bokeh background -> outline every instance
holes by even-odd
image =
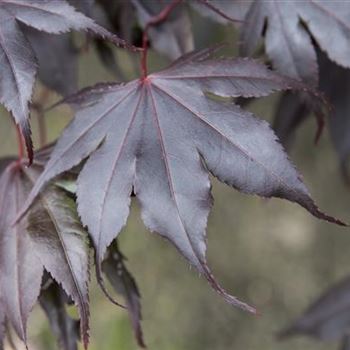
[[[243,195],[212,178],[215,203],[209,218],[208,233],[208,259],[215,274],[225,287],[235,295],[257,307],[261,313],[258,317],[247,314],[224,303],[178,253],[172,246],[154,234],[147,232],[141,221],[136,200],[132,205],[132,211],[126,228],[120,235],[120,247],[128,259],[128,266],[138,283],[142,295],[143,327],[148,348],[155,350],[327,350],[337,349],[338,343],[322,343],[306,338],[296,338],[282,343],[276,340],[276,332],[285,326],[303,311],[306,306],[328,287],[350,273],[350,231],[318,220],[297,205],[277,199],[263,200],[255,196]],[[326,130],[317,147],[313,143],[315,122],[311,117],[297,133],[295,145],[288,153],[299,169],[314,198],[322,209],[328,213],[349,221],[350,189],[343,182],[338,170],[337,158]],[[126,312],[110,304],[98,289],[93,277],[91,287],[91,350],[133,350],[137,348]],[[225,51],[235,56],[238,38],[232,26],[222,26],[192,14],[197,48],[208,46],[219,41],[231,44]],[[30,317],[29,326],[30,349],[57,349],[43,312],[37,306]],[[84,87],[99,81],[110,81],[114,79],[101,65],[92,49],[80,57],[79,86]],[[0,156],[16,154],[16,140],[14,128],[7,112],[0,108]],[[67,105],[50,110],[46,115],[50,140],[54,140],[73,115]],[[257,100],[247,107],[260,117],[271,120],[278,94]],[[119,65],[128,79],[136,78],[133,62],[128,54],[120,50],[116,50]],[[150,63],[151,70],[157,70],[168,63],[165,59],[151,52]],[[38,139],[36,114],[32,113],[33,137]],[[50,93],[47,105],[58,100],[60,96]],[[43,86],[37,83],[35,99],[43,93]]]

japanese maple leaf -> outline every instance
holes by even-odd
[[[320,77],[319,88],[330,103],[332,108],[328,119],[329,133],[339,157],[340,169],[345,180],[350,183],[350,177],[348,167],[348,163],[350,152],[350,102],[349,98],[350,80],[350,70],[339,66],[328,59],[322,52],[318,52],[318,59],[320,70]],[[277,109],[274,122],[274,128],[277,134],[284,145],[291,146],[297,129],[310,115],[311,112],[315,110],[308,100],[296,94],[292,95],[287,91],[284,96],[280,99],[279,106]]]
[[[166,21],[158,26],[151,28],[149,32],[153,47],[158,51],[170,58],[174,60],[182,55],[191,51],[194,49],[194,43],[190,19],[184,4],[180,4],[175,7]],[[150,20],[154,16],[161,12],[166,6],[170,4],[172,0],[168,0],[161,2],[154,0],[131,0],[131,1],[135,8],[139,21],[143,28]]]
[[[120,250],[116,239],[109,247],[102,264],[102,270],[113,288],[116,292],[124,297],[128,311],[130,320],[132,325],[137,343],[142,348],[146,348],[143,335],[141,324],[142,317],[141,312],[140,292],[134,277],[132,275],[127,268],[125,262],[127,260]],[[75,171],[70,171],[55,181],[55,185],[59,186],[76,198],[76,176]],[[101,289],[114,304],[115,302],[104,288]]]
[[[63,133],[56,145],[44,171],[38,180],[24,207],[23,213],[48,181],[88,157],[77,181],[78,210],[83,223],[87,225],[96,249],[97,270],[99,269],[107,247],[118,234],[125,224],[129,213],[130,196],[133,191],[139,201],[143,220],[149,230],[155,231],[172,242],[185,257],[206,277],[209,282],[227,301],[250,311],[255,310],[226,293],[213,277],[207,265],[205,255],[206,248],[205,235],[208,215],[212,205],[211,188],[209,173],[240,191],[265,197],[280,197],[298,203],[317,217],[334,222],[340,222],[320,212],[310,196],[300,177],[266,122],[257,119],[250,113],[242,110],[231,102],[207,97],[206,92],[222,97],[256,97],[266,95],[274,91],[292,87],[294,83],[269,70],[260,63],[247,59],[209,59],[210,49],[184,56],[165,70],[123,85],[113,84],[102,85],[84,90],[66,101],[76,105],[77,111],[75,118]]]
[[[191,5],[200,14],[217,22],[222,24],[226,24],[234,22],[243,22],[253,0],[236,1],[218,0],[195,0],[197,1],[188,0],[189,5]]]
[[[52,35],[27,27],[24,32],[34,51],[38,64],[38,77],[42,83],[49,88],[55,91],[63,96],[67,96],[77,91],[78,81],[78,66],[79,50],[75,46],[72,39],[72,33],[65,33],[61,35]]]
[[[78,350],[79,330],[79,321],[70,317],[67,312],[66,306],[69,302],[69,299],[62,289],[50,278],[47,278],[42,289],[39,299],[40,304],[46,314],[53,332],[57,339],[61,349],[64,350]]]
[[[28,40],[22,30],[20,23],[24,24],[38,30],[53,34],[63,33],[72,30],[87,30],[97,35],[107,38],[120,45],[124,45],[123,41],[103,28],[96,24],[93,20],[78,12],[64,0],[0,0],[0,101],[12,114],[17,124],[19,124],[26,141],[29,157],[32,160],[32,146],[30,126],[28,121],[29,111],[28,103],[31,99],[37,68],[35,55]]]
[[[0,178],[0,314],[10,321],[19,337],[25,342],[27,338],[26,329],[27,319],[32,308],[36,302],[40,292],[42,277],[45,268],[78,306],[81,322],[81,330],[83,341],[86,347],[88,340],[88,326],[89,316],[88,293],[88,256],[87,235],[81,225],[76,212],[74,201],[61,189],[53,185],[42,192],[27,215],[17,224],[13,226],[13,221],[18,214],[19,209],[42,170],[42,162],[36,161],[30,169],[23,162],[13,161],[3,172]]]
[[[294,336],[306,335],[327,342],[337,340],[342,341],[343,345],[340,349],[348,349],[350,342],[348,331],[350,324],[350,279],[348,275],[347,277],[337,283],[329,288],[306,309],[304,313],[300,316],[290,325],[279,333],[279,339],[285,339]]]
[[[302,79],[306,82],[316,85],[318,69],[315,50],[312,43],[312,37],[321,49],[326,52],[329,58],[338,64],[350,68],[350,24],[349,20],[350,12],[350,2],[346,1],[298,0],[281,1],[277,0],[266,1],[262,0],[255,0],[251,6],[242,29],[242,54],[247,55],[252,54],[264,32],[264,28],[266,21],[265,44],[266,50],[274,65],[281,72],[294,78]]]
[[[135,280],[125,265],[125,258],[120,251],[116,240],[109,248],[102,266],[103,271],[107,277],[115,291],[122,295],[125,298],[129,315],[138,345],[142,348],[146,348],[143,337],[143,334],[141,326],[141,318],[142,320],[141,311],[140,294]]]

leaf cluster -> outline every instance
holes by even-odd
[[[0,167],[0,339],[4,338],[7,325],[11,325],[22,340],[27,343],[26,325],[29,313],[38,299],[46,313],[53,331],[64,349],[76,350],[79,338],[87,348],[89,339],[89,302],[90,258],[93,254],[97,280],[102,290],[112,302],[118,304],[108,291],[104,281],[105,276],[115,291],[124,296],[138,345],[145,347],[141,327],[140,294],[135,281],[127,269],[117,242],[118,235],[126,224],[132,197],[139,202],[144,226],[170,241],[187,260],[228,303],[255,314],[255,308],[233,296],[222,287],[212,274],[206,260],[206,225],[213,204],[210,176],[243,193],[288,200],[301,206],[317,218],[344,226],[343,222],[321,211],[315,203],[301,177],[271,127],[238,104],[276,92],[284,91],[276,114],[275,129],[285,145],[296,128],[311,110],[322,122],[324,94],[334,106],[331,131],[344,168],[350,145],[346,140],[349,128],[343,128],[349,105],[346,90],[335,92],[335,86],[347,86],[350,62],[350,6],[348,2],[301,1],[179,0],[86,1],[72,0],[0,0],[0,100],[19,126],[27,147],[28,159],[1,159]],[[76,115],[54,144],[33,152],[29,119],[31,98],[37,73],[43,84],[65,97],[61,102],[72,106]],[[126,83],[101,83],[76,92],[78,57],[86,48],[79,47],[71,34],[72,30],[89,33],[85,40],[86,47],[93,45],[107,68],[117,76],[123,75],[111,44],[130,49],[134,63],[136,54],[141,54],[141,77]],[[191,15],[193,11],[219,23],[239,27],[241,54],[251,56],[259,51],[270,67],[252,58],[218,58],[220,46],[196,51],[191,26]],[[149,46],[174,61],[165,70],[147,74],[146,58]],[[65,307],[72,302],[78,307],[79,320],[71,319]],[[324,26],[331,30],[325,35]]]

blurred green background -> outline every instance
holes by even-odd
[[[219,281],[236,296],[256,306],[261,313],[257,318],[227,305],[167,242],[147,232],[140,219],[138,206],[135,200],[127,227],[120,235],[120,247],[128,259],[128,267],[135,276],[142,294],[143,327],[148,348],[155,350],[289,350],[337,349],[337,343],[322,343],[306,338],[297,338],[284,342],[278,342],[275,338],[276,332],[285,326],[303,311],[305,307],[325,289],[350,272],[349,263],[350,231],[318,220],[298,206],[278,199],[264,200],[254,196],[243,195],[213,179],[213,190],[215,204],[209,218],[208,235],[208,260]],[[289,154],[299,169],[315,200],[324,211],[349,221],[350,189],[344,185],[338,171],[337,159],[326,130],[317,147],[312,143],[315,130],[314,119],[310,118],[298,132],[295,146]],[[98,289],[92,277],[91,290],[91,350],[130,350],[137,349],[126,312],[110,304]],[[219,41],[235,43],[236,34],[231,26],[221,26],[193,16],[196,47],[204,47]],[[29,324],[30,349],[56,349],[56,345],[50,334],[48,324],[42,311],[36,306],[31,316]],[[80,87],[87,86],[99,81],[114,79],[102,66],[92,49],[82,56],[80,64]],[[2,156],[16,153],[15,131],[7,112],[0,109],[0,152]],[[72,115],[68,107],[63,106],[46,113],[50,140],[55,139]],[[277,95],[255,101],[248,107],[258,116],[271,120]],[[118,61],[125,74],[131,79],[136,77],[132,61],[127,53],[117,50]],[[163,67],[166,61],[151,52],[150,65],[152,71]],[[37,139],[37,119],[33,112],[32,121],[35,139]],[[47,104],[57,101],[58,96],[52,93]],[[38,82],[36,96],[41,94],[43,88]],[[227,50],[234,54],[236,50],[234,45]]]

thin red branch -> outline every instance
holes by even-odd
[[[244,21],[236,19],[235,19],[231,17],[226,14],[221,10],[213,4],[208,0],[197,0],[198,2],[202,4],[208,8],[212,11],[216,13],[223,18],[231,22],[236,23],[241,23]]]
[[[161,12],[154,16],[146,23],[145,28],[143,33],[142,48],[143,49],[141,58],[141,62],[142,78],[146,78],[148,74],[147,70],[147,66],[148,44],[149,40],[148,35],[148,31],[151,26],[154,26],[159,24],[165,21],[173,10],[178,4],[182,2],[182,0],[173,0],[170,4],[165,7]]]

